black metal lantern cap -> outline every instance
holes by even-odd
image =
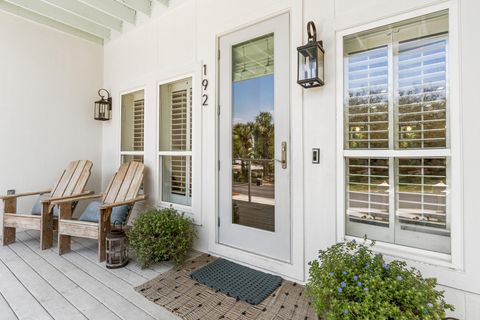
[[[109,92],[105,89],[101,89],[98,91],[98,95],[102,98],[101,99],[95,102],[94,113],[94,118],[95,120],[106,121],[111,119],[112,107],[112,99]],[[101,93],[104,92],[104,94]]]
[[[307,23],[308,43],[297,48],[298,54],[298,66],[297,83],[306,88],[318,87],[324,85],[324,56],[323,41],[317,41],[315,24],[311,21]]]

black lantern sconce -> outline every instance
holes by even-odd
[[[324,85],[324,55],[323,42],[317,40],[315,24],[311,21],[307,23],[308,43],[305,45],[297,48],[298,54],[298,74],[297,83],[306,88],[310,88],[322,86]]]
[[[112,109],[112,99],[109,92],[105,89],[101,89],[97,92],[101,98],[101,99],[95,102],[94,113],[94,118],[95,120],[106,121],[111,119]]]

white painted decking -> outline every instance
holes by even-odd
[[[173,265],[165,263],[143,270],[133,261],[125,268],[110,270],[105,268],[104,264],[98,263],[96,242],[86,239],[73,238],[71,252],[61,256],[57,254],[56,247],[43,251],[39,249],[39,233],[32,231],[17,232],[17,242],[8,246],[0,246],[0,319],[69,319],[136,319],[179,319],[134,291],[134,287],[170,269]]]

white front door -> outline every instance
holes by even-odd
[[[290,169],[290,125],[289,115],[290,111],[289,74],[290,67],[289,50],[289,13],[278,16],[220,37],[219,42],[219,183],[219,202],[218,241],[223,244],[261,255],[284,261],[291,261]]]

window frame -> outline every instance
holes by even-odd
[[[456,269],[462,269],[464,264],[463,257],[463,234],[462,177],[461,134],[459,69],[458,20],[457,1],[451,1],[442,4],[431,6],[406,13],[345,29],[337,30],[336,35],[336,79],[337,151],[336,155],[337,209],[337,242],[355,239],[359,240],[358,238],[346,235],[346,219],[345,215],[346,203],[345,158],[350,157],[364,158],[367,154],[370,158],[425,157],[446,156],[450,164],[446,174],[450,176],[450,197],[447,210],[451,213],[451,254],[446,254],[395,244],[377,241],[375,250],[388,255]],[[448,10],[449,27],[448,46],[449,61],[447,67],[447,72],[449,92],[448,111],[447,117],[449,125],[450,145],[443,149],[405,149],[401,150],[395,149],[354,150],[344,148],[345,135],[344,120],[344,57],[343,38],[349,35],[443,10]],[[393,82],[389,82],[389,90],[393,88]],[[393,91],[388,95],[393,96]],[[389,68],[394,68],[392,64]]]
[[[133,89],[126,90],[119,93],[119,115],[120,121],[119,130],[120,134],[119,145],[119,165],[123,164],[122,156],[143,156],[143,162],[145,162],[145,148],[146,150],[145,141],[145,111],[146,107],[147,87],[142,85],[141,87],[137,87]],[[144,143],[143,147],[143,151],[122,151],[123,120],[122,99],[123,96],[134,93],[139,91],[143,91],[144,97],[144,107],[143,120],[144,128],[143,139]]]
[[[173,208],[191,217],[196,225],[202,225],[201,214],[201,115],[201,110],[197,110],[201,105],[198,103],[199,99],[199,91],[197,89],[200,85],[198,81],[201,68],[196,72],[184,73],[180,75],[156,82],[157,99],[156,110],[156,148],[155,152],[156,162],[156,173],[155,177],[156,197],[156,206],[162,208]],[[192,110],[191,119],[192,123],[191,128],[191,139],[192,141],[191,150],[167,151],[160,151],[161,117],[161,104],[162,100],[161,91],[161,86],[174,83],[187,78],[191,78],[192,96]],[[191,156],[191,161],[192,188],[191,202],[190,206],[164,201],[162,200],[163,192],[163,162],[161,158],[165,156]]]

